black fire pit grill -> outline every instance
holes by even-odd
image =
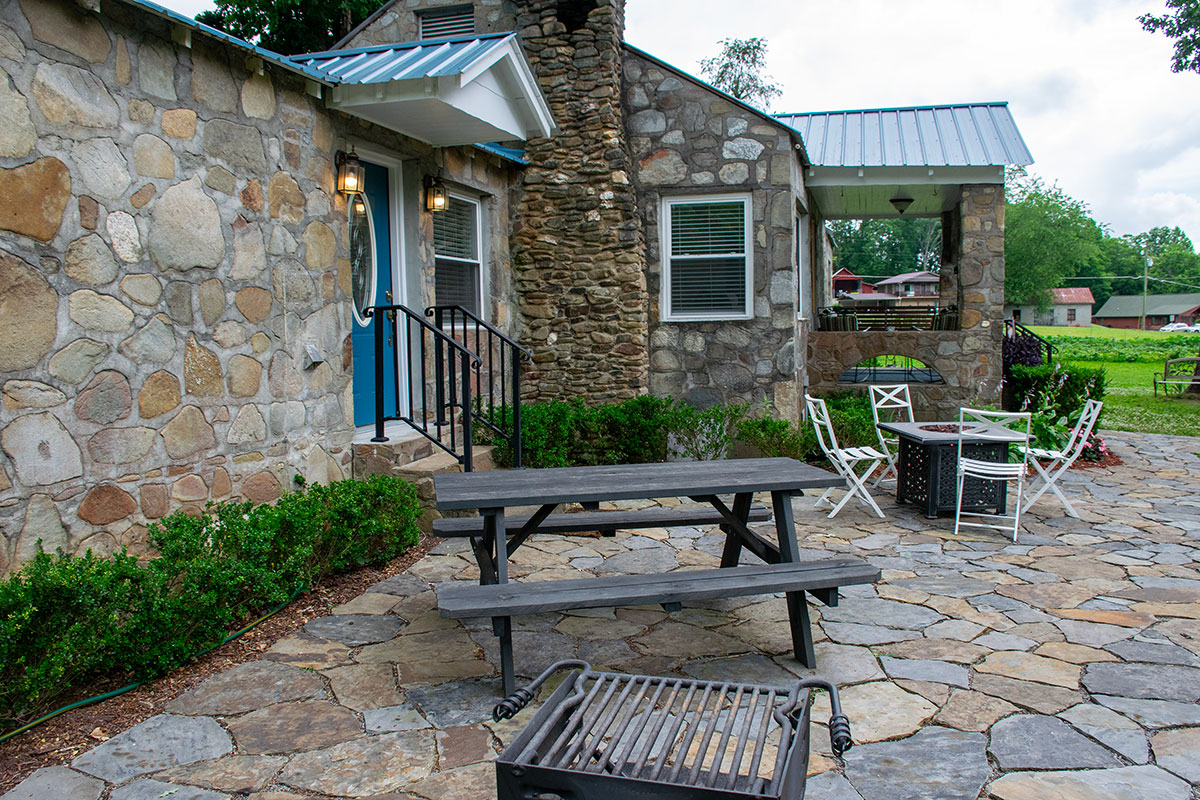
[[[851,746],[849,722],[841,712],[836,686],[821,680],[802,680],[789,689],[747,684],[597,672],[584,662],[571,660],[554,663],[527,687],[519,689],[494,708],[495,720],[508,719],[529,703],[538,687],[558,670],[573,670],[497,759],[498,800],[703,800],[707,798],[769,798],[800,800],[804,794],[809,745],[808,732],[813,689],[825,689],[831,697],[830,738],[833,752],[840,755]]]

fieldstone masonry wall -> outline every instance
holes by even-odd
[[[113,0],[98,15],[65,0],[0,0],[0,281],[0,574],[32,557],[40,539],[45,550],[109,552],[123,545],[142,551],[146,524],[176,509],[198,509],[209,500],[243,497],[259,502],[275,500],[297,471],[318,482],[350,475],[352,420],[349,282],[344,201],[334,190],[333,154],[348,134],[412,160],[418,173],[433,170],[501,197],[497,213],[506,218],[511,171],[492,156],[447,153],[324,110],[299,76],[247,61],[247,53],[196,34],[190,47],[174,44],[167,23]],[[504,223],[492,249],[507,250]],[[422,244],[417,257],[428,267],[433,257]]]
[[[647,308],[644,243],[631,176],[632,165],[624,139],[620,83],[623,6],[621,0],[581,0],[559,14],[558,0],[525,0],[516,5],[517,29],[560,131],[556,137],[529,141],[525,150],[532,165],[526,169],[512,235],[515,283],[523,325],[519,341],[533,352],[533,365],[524,378],[530,399],[580,399],[598,403],[644,394],[648,385]]]
[[[623,93],[629,142],[636,165],[635,180],[639,189],[642,223],[646,234],[651,338],[650,389],[652,394],[681,397],[700,406],[742,400],[772,402],[781,415],[794,419],[797,413],[797,272],[794,242],[797,193],[803,191],[792,138],[785,130],[695,82],[635,52],[625,52]],[[754,317],[749,320],[698,322],[662,322],[662,248],[659,240],[660,210],[662,197],[721,194],[751,195]]]
[[[1004,261],[1004,197],[1002,185],[963,185],[961,202],[944,225],[944,231],[955,238],[943,247],[942,288],[943,302],[957,302],[960,309],[961,331],[874,331],[856,332],[812,331],[808,336],[808,365],[811,393],[818,395],[855,384],[838,384],[845,369],[877,355],[894,354],[914,357],[934,367],[945,381],[940,384],[912,384],[914,403],[922,410],[943,419],[954,418],[961,406],[998,400],[1003,372],[1002,364]]]

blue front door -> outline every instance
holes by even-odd
[[[391,210],[388,168],[364,162],[365,171],[364,193],[351,195],[348,208],[352,287],[355,321],[352,337],[354,416],[356,426],[374,424],[376,420],[376,386],[375,327],[382,324],[384,352],[382,361],[385,417],[396,416],[396,332],[393,324],[381,315],[366,317],[362,310],[371,306],[396,304],[400,301],[393,291],[391,253]]]

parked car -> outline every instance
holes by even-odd
[[[1196,323],[1188,327],[1185,329],[1189,332],[1200,332],[1200,323]]]
[[[1159,328],[1159,331],[1164,332],[1173,332],[1188,331],[1189,327],[1186,323],[1178,322],[1171,322]]]

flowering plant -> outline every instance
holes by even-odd
[[[1085,460],[1093,462],[1104,462],[1109,455],[1109,451],[1103,439],[1093,431],[1089,435],[1080,456]]]

